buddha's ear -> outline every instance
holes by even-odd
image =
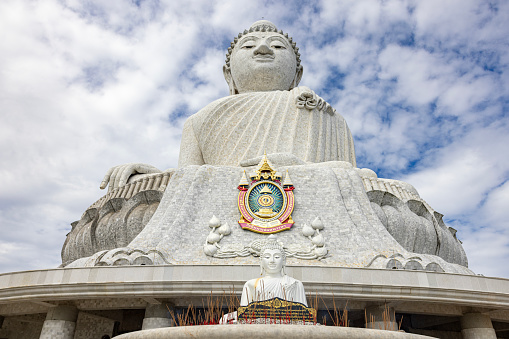
[[[295,77],[293,81],[290,89],[297,87],[301,80],[303,73],[303,66],[301,65],[300,64],[297,68]]]
[[[223,74],[228,85],[229,89],[230,95],[233,95],[238,94],[238,90],[237,90],[233,80],[233,78],[231,74],[231,68],[226,65],[224,65],[223,68]]]

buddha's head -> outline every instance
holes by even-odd
[[[284,268],[286,264],[286,255],[283,246],[276,240],[275,236],[269,236],[269,237],[263,246],[261,247],[260,254],[262,273],[265,272],[270,275],[284,275]]]
[[[289,90],[297,86],[302,76],[303,69],[300,63],[300,55],[296,46],[291,37],[278,30],[274,24],[265,20],[256,22],[247,30],[235,37],[226,56],[226,63],[223,67],[224,75],[230,89],[230,95],[250,92],[282,90]]]

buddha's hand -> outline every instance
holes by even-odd
[[[282,166],[286,166],[303,165],[307,163],[293,154],[289,153],[272,153],[267,155],[268,160],[274,165],[278,167]],[[254,158],[242,160],[240,163],[240,167],[248,167],[258,165],[261,160],[262,160],[263,156],[259,156]]]
[[[121,187],[127,184],[130,177],[134,175],[145,174],[160,173],[163,172],[153,166],[147,164],[135,163],[130,163],[132,164],[127,164],[115,166],[109,169],[104,177],[103,181],[101,182],[100,189],[104,189],[109,185],[108,191],[111,191],[116,188]]]

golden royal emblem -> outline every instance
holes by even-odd
[[[238,187],[239,191],[238,201],[238,205],[241,216],[239,223],[241,227],[258,233],[276,233],[285,230],[290,229],[294,223],[291,216],[294,206],[294,197],[293,190],[294,188],[287,170],[283,184],[281,184],[281,176],[270,165],[265,154],[254,175],[250,176],[250,181],[248,182],[245,171]]]

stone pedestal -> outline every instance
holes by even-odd
[[[478,313],[468,313],[463,315],[461,319],[461,323],[462,333],[464,339],[497,339],[496,334],[493,328],[491,320],[489,316],[484,314]]]
[[[142,330],[160,328],[173,326],[173,320],[169,317],[168,310],[165,304],[161,304],[157,305],[148,305],[145,311],[145,318],[143,319]]]
[[[365,308],[366,316],[366,328],[372,329],[389,330],[398,330],[398,325],[395,319],[395,313],[394,308],[383,305],[372,305]]]
[[[75,331],[76,326],[76,322],[78,315],[78,311],[76,307],[72,306],[59,306],[50,309],[47,314],[46,319],[44,322],[40,337],[40,339],[73,339]]]

